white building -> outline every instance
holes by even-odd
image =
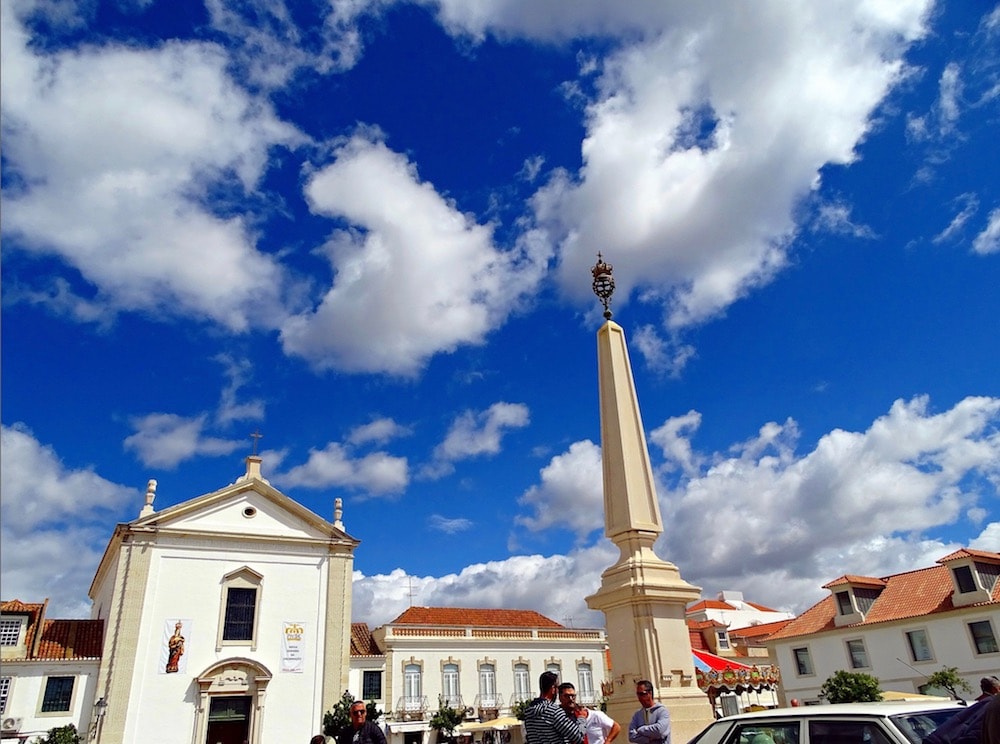
[[[549,670],[557,672],[561,681],[575,683],[580,704],[597,705],[602,697],[601,686],[606,680],[606,638],[603,630],[567,628],[536,612],[525,610],[411,607],[394,620],[365,637],[366,626],[355,626],[352,641],[350,692],[358,699],[375,700],[386,713],[385,723],[390,744],[425,744],[434,740],[429,721],[442,702],[455,709],[467,709],[465,730],[478,730],[480,722],[501,721],[511,715],[511,706],[537,697],[539,674]],[[517,736],[518,723],[507,721],[512,733]]]
[[[14,664],[4,652],[3,677],[8,687],[3,718],[18,720],[23,728],[46,729],[72,722],[99,744],[157,743],[233,744],[307,740],[321,729],[323,713],[334,705],[348,684],[352,568],[356,541],[344,532],[338,518],[331,524],[273,488],[260,474],[260,457],[247,457],[247,471],[230,486],[154,512],[155,481],[151,481],[139,518],[116,527],[91,584],[92,621],[104,631],[98,660],[79,658],[79,646],[62,661],[41,653]],[[0,628],[14,637],[13,619],[19,615],[5,607]],[[29,616],[16,631],[19,648],[27,648]],[[67,637],[63,643],[64,653],[74,645]]]
[[[103,620],[46,619],[47,603],[29,604],[14,600],[0,603],[0,736],[6,739],[32,739],[54,728],[72,724],[79,727],[81,722],[90,720],[95,701],[94,694],[101,656],[103,637]]]
[[[783,692],[788,700],[796,698],[807,704],[820,703],[819,692],[824,681],[839,670],[864,672],[878,678],[883,691],[925,692],[925,677],[945,667],[954,667],[978,695],[979,680],[1000,670],[1000,580],[1000,554],[963,548],[938,560],[936,566],[880,578],[846,575],[828,583],[829,595],[766,640],[782,671]]]
[[[719,593],[715,600],[703,599],[689,605],[685,614],[689,621],[715,621],[730,631],[757,625],[792,619],[795,617],[793,613],[775,610],[760,604],[745,601],[742,591],[725,590]]]

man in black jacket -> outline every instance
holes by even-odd
[[[367,721],[367,707],[364,701],[359,700],[352,703],[349,710],[350,722],[337,736],[337,744],[387,744],[384,734],[379,726],[373,722]]]

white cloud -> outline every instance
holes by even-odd
[[[954,200],[961,208],[949,225],[932,239],[933,243],[937,244],[951,240],[960,234],[968,220],[975,215],[979,207],[979,198],[973,193],[966,193],[961,195]]]
[[[231,440],[208,436],[204,432],[209,423],[207,414],[189,417],[168,413],[152,413],[144,416],[131,418],[130,423],[135,432],[124,440],[125,449],[134,451],[145,466],[172,469],[182,462],[198,456],[216,456],[229,454],[244,444],[244,440]]]
[[[983,493],[995,492],[1000,479],[1000,398],[969,398],[940,413],[930,413],[927,398],[898,401],[865,432],[833,431],[823,436],[812,451],[800,456],[793,452],[799,435],[793,422],[765,424],[758,436],[737,447],[735,456],[705,455],[702,470],[694,476],[678,478],[671,488],[663,487],[662,509],[668,527],[657,548],[692,575],[685,578],[727,589],[750,583],[759,586],[758,600],[771,605],[795,605],[795,593],[807,590],[814,599],[821,583],[845,572],[881,575],[931,563],[955,546],[929,536],[960,519]]]
[[[976,237],[973,242],[973,251],[981,255],[985,255],[1000,252],[1000,207],[992,210],[989,215],[987,225]]]
[[[216,418],[220,425],[226,425],[235,421],[260,420],[264,417],[265,403],[259,399],[240,401],[238,395],[250,379],[252,372],[252,365],[247,359],[236,359],[227,354],[220,354],[214,359],[223,365],[229,383],[221,392]]]
[[[868,225],[854,223],[852,217],[852,206],[842,201],[820,204],[812,225],[813,229],[837,234],[846,235],[861,239],[872,239],[878,237]]]
[[[861,3],[833,6],[756,3],[752,14],[722,11],[718,5],[682,4],[580,4],[525,3],[495,1],[467,9],[463,3],[445,3],[443,13],[450,23],[474,34],[489,31],[553,36],[578,30],[642,29],[638,38],[604,60],[597,96],[588,109],[581,172],[557,175],[536,194],[533,205],[537,223],[560,245],[559,277],[566,293],[582,299],[588,287],[580,279],[601,249],[615,265],[620,297],[634,288],[661,288],[645,296],[665,303],[669,328],[677,329],[708,319],[770,278],[786,264],[786,246],[795,234],[794,206],[818,184],[820,169],[829,164],[846,164],[855,160],[855,148],[869,130],[871,113],[904,73],[901,55],[907,44],[923,35],[928,2],[895,3],[893,10]]]
[[[540,473],[541,483],[530,488],[518,499],[518,504],[530,510],[529,514],[515,516],[515,524],[534,532],[546,530],[556,526],[564,526],[576,533],[578,540],[584,540],[596,530],[603,527],[603,480],[600,447],[589,440],[572,443],[567,451],[554,457]]]
[[[51,598],[51,614],[56,617],[86,617],[90,612],[86,593],[109,535],[107,525],[118,518],[122,509],[131,503],[136,517],[143,502],[140,491],[105,480],[89,468],[67,468],[51,447],[40,443],[23,424],[0,428],[0,447],[3,453],[3,466],[0,472],[0,489],[4,495],[0,503],[0,564],[3,568],[3,590],[5,599],[19,598],[25,601],[38,601],[42,596]]]
[[[522,428],[531,423],[527,405],[517,403],[497,402],[484,411],[476,412],[470,410],[463,413],[454,420],[443,442],[435,448],[435,458],[441,461],[451,462],[481,455],[494,455],[500,452],[502,438],[508,430]]]
[[[228,77],[226,51],[212,44],[169,42],[151,50],[111,44],[49,54],[36,52],[17,12],[27,6],[14,2],[2,4],[2,109],[5,167],[12,185],[4,191],[6,248],[59,257],[91,286],[74,288],[76,294],[95,292],[110,309],[197,315],[239,332],[255,322],[273,328],[283,314],[280,296],[287,281],[278,263],[255,249],[253,233],[246,215],[222,216],[213,212],[208,190],[220,183],[246,194],[258,187],[273,145],[291,145],[304,140],[294,128],[279,120],[268,103],[251,97]]]
[[[409,483],[409,469],[407,459],[384,452],[374,452],[358,457],[352,457],[350,451],[340,444],[331,442],[323,450],[311,449],[307,462],[282,473],[277,472],[269,479],[284,488],[299,486],[310,488],[326,488],[334,486],[358,490],[371,495],[389,495],[401,493]]]
[[[633,339],[633,346],[642,356],[651,371],[668,375],[672,377],[679,377],[685,368],[688,362],[696,356],[696,351],[693,346],[682,342],[677,332],[670,332],[668,337],[662,336],[653,325],[645,325],[638,328]]]
[[[400,425],[391,418],[385,417],[378,417],[367,424],[356,427],[348,434],[347,441],[354,446],[370,443],[383,444],[393,439],[408,436],[412,433],[412,428]]]
[[[335,231],[325,248],[335,272],[335,282],[316,309],[290,319],[282,328],[281,339],[287,353],[302,356],[318,368],[414,376],[432,354],[453,351],[460,345],[482,343],[487,333],[505,318],[521,295],[532,290],[544,273],[547,256],[534,253],[539,245],[525,240],[514,252],[502,253],[492,245],[492,228],[478,223],[436,192],[431,184],[420,181],[414,166],[403,156],[389,150],[382,142],[356,135],[336,149],[334,162],[309,176],[305,191],[313,212],[346,220],[357,229]]]
[[[450,535],[462,532],[467,531],[473,527],[474,523],[470,520],[466,518],[449,518],[438,514],[434,514],[429,517],[428,522],[429,527],[433,530],[443,532]]]
[[[615,560],[618,551],[605,540],[592,547],[574,551],[567,555],[544,556],[540,555],[515,556],[503,561],[472,564],[458,573],[437,577],[408,576],[401,568],[386,574],[367,576],[355,570],[353,589],[352,619],[374,627],[394,619],[411,605],[533,609],[554,620],[577,627],[604,627],[603,614],[587,609],[584,598],[599,587],[601,572]]]

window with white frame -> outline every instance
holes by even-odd
[[[421,676],[422,670],[419,664],[411,663],[404,666],[404,697],[408,704],[414,702],[419,702],[422,696],[422,691]]]
[[[72,711],[72,699],[75,680],[75,676],[49,676],[46,681],[41,707],[41,713],[63,713]]]
[[[442,667],[442,694],[443,702],[450,707],[454,708],[461,704],[460,692],[459,669],[457,663],[445,663]]]
[[[21,632],[22,627],[25,627],[25,621],[21,618],[17,617],[13,618],[0,618],[0,646],[9,647],[17,646],[20,644]]]
[[[479,666],[479,686],[480,702],[482,707],[493,708],[500,707],[497,694],[496,683],[496,666],[492,663],[481,663]]]
[[[10,694],[12,678],[8,676],[0,677],[0,715],[6,713],[7,702]]]
[[[814,674],[810,653],[808,647],[794,648],[792,651],[796,666],[798,676],[808,676]]]
[[[256,650],[257,642],[257,630],[262,589],[262,575],[245,566],[223,577],[222,588],[222,600],[220,608],[220,623],[217,646],[220,650],[225,645],[244,645]]]
[[[577,689],[580,704],[589,704],[594,701],[594,681],[591,663],[582,662],[577,665],[578,686]]]
[[[717,644],[719,649],[729,649],[730,647],[729,639],[728,635],[728,631],[724,630],[716,631],[717,639]]]
[[[931,650],[927,633],[923,628],[906,632],[906,638],[912,661],[916,662],[933,660],[933,654]]]
[[[362,698],[366,700],[382,700],[382,670],[364,670],[362,678]]]
[[[531,696],[530,671],[527,663],[516,663],[514,666],[514,693],[517,700],[528,700]]]
[[[550,661],[546,663],[546,671],[556,674],[559,679],[558,681],[562,683],[561,674],[561,664],[556,661]]]
[[[868,668],[869,664],[868,658],[864,643],[862,639],[853,639],[846,641],[846,645],[851,666],[853,669]]]
[[[977,655],[983,654],[998,653],[998,646],[996,636],[991,623],[987,620],[969,623],[968,626],[975,651]]]

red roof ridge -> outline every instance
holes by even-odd
[[[564,628],[561,624],[533,610],[494,608],[430,607],[418,607],[414,606],[407,609],[388,624],[437,625],[493,627],[513,627]]]
[[[965,557],[982,558],[993,561],[1000,562],[1000,553],[984,551],[968,548],[962,548],[942,558],[938,559],[937,563],[942,564],[960,558]]]
[[[887,578],[880,578],[849,574],[846,574],[822,586],[822,588],[833,588],[831,587],[847,584],[857,584],[873,586],[883,586],[887,583]]]

